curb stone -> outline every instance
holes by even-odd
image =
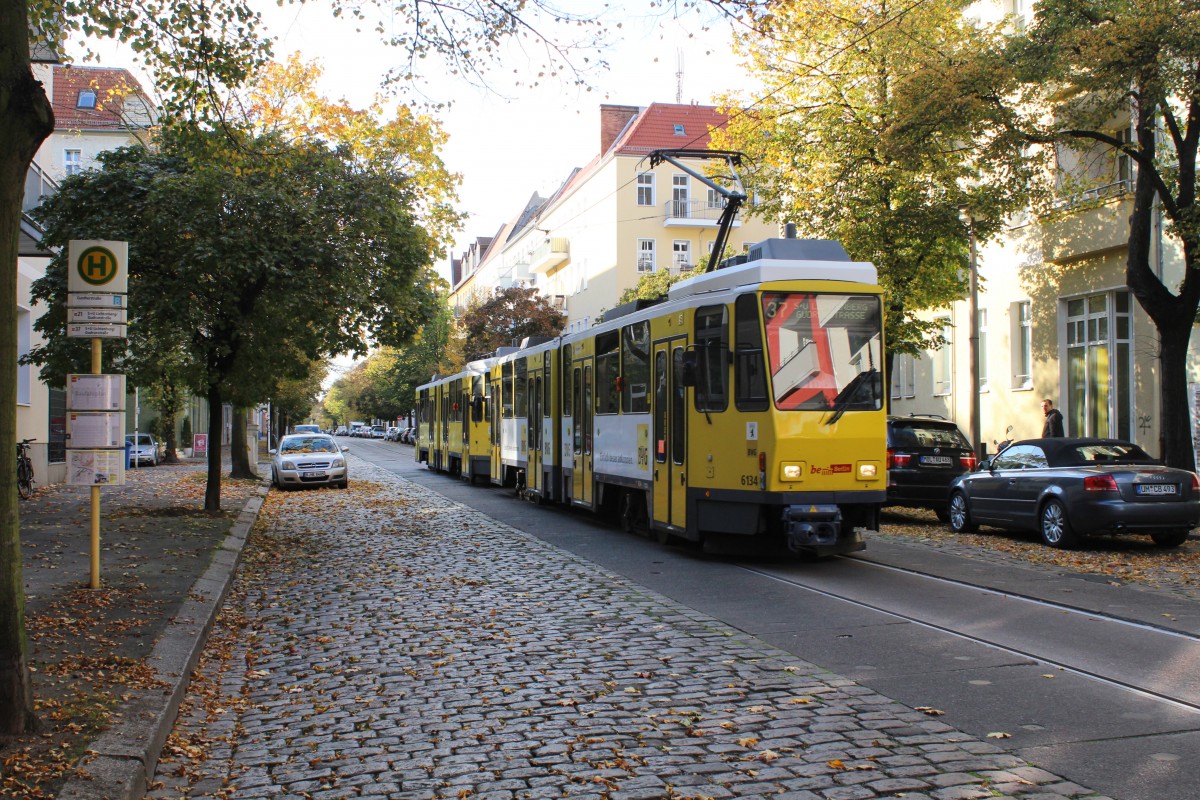
[[[264,481],[257,493],[248,500],[215,552],[207,569],[193,584],[147,660],[164,687],[139,690],[119,708],[121,716],[87,748],[88,752],[75,766],[80,776],[69,780],[58,795],[59,800],[135,800],[144,796],[189,684],[190,678],[231,585],[250,531],[258,516],[270,485]]]

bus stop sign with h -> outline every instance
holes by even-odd
[[[106,485],[124,484],[124,402],[121,396],[118,409],[112,409],[111,403],[97,407],[90,395],[111,396],[114,389],[123,396],[123,375],[102,375],[102,341],[107,338],[126,338],[127,331],[128,243],[123,241],[71,240],[68,246],[67,337],[91,338],[91,381],[100,383],[90,392],[68,392],[68,398],[78,395],[80,408],[68,407],[68,479],[71,484],[91,486],[91,588],[100,588],[100,487]],[[109,382],[120,387],[108,387]]]

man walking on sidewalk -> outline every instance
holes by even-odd
[[[1053,401],[1045,398],[1042,402],[1042,408],[1045,418],[1042,434],[1042,438],[1061,438],[1065,436],[1062,414],[1054,407]]]

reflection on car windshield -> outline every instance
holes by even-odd
[[[939,426],[921,427],[905,425],[897,425],[892,429],[896,446],[942,447],[949,447],[970,449],[970,445],[962,434],[955,428]]]
[[[338,449],[334,441],[326,437],[293,437],[284,440],[280,445],[280,454],[295,453],[337,453]]]
[[[1154,464],[1159,463],[1139,447],[1130,443],[1110,442],[1083,445],[1072,448],[1065,454],[1071,463],[1080,464],[1086,464],[1117,461],[1124,463],[1137,463]]]
[[[150,446],[153,442],[151,436],[147,434],[137,435],[136,444],[142,446]],[[126,440],[131,443],[135,443],[135,435],[126,435]]]

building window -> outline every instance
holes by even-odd
[[[684,240],[674,240],[673,244],[672,263],[672,267],[678,271],[686,271],[692,268],[690,241]]]
[[[64,151],[64,173],[68,176],[79,174],[82,170],[82,161],[81,150],[77,149],[68,149]]]
[[[685,130],[685,126],[680,123],[676,123],[673,127],[675,136],[682,136],[686,135]]]
[[[96,91],[89,89],[84,89],[79,91],[77,99],[77,108],[86,109],[95,109],[97,102]]]
[[[1132,435],[1132,320],[1129,292],[1116,291],[1068,300],[1066,304],[1066,353],[1067,401],[1064,409],[1066,433],[1072,436],[1114,437],[1129,440]]]
[[[670,216],[678,218],[687,218],[689,215],[688,210],[689,188],[689,180],[687,174],[677,174],[672,176],[672,211]]]
[[[654,193],[655,185],[655,177],[654,173],[638,173],[637,180],[637,204],[640,206],[653,206],[655,203]]]
[[[17,317],[17,337],[18,359],[28,355],[31,343],[31,316],[28,309],[18,307],[16,311]],[[31,366],[18,364],[17,369],[17,403],[23,405],[29,405],[31,401],[30,397],[31,387]]]
[[[1021,301],[1013,304],[1010,312],[1013,327],[1011,339],[1012,343],[1012,364],[1013,368],[1012,389],[1032,389],[1032,322],[1030,301]]]
[[[655,266],[656,262],[655,251],[656,240],[652,239],[638,239],[637,266],[638,273],[646,273],[655,271]]]
[[[943,396],[952,394],[953,378],[953,362],[952,327],[949,317],[942,317],[941,322],[941,329],[944,343],[933,355],[933,396]]]
[[[724,209],[724,198],[714,189],[710,187],[707,190],[707,207],[710,209]]]
[[[978,309],[978,338],[977,343],[979,392],[989,392],[987,348],[987,309]]]
[[[891,380],[891,399],[903,399],[915,397],[915,360],[913,356],[908,354],[898,354],[893,357]]]

